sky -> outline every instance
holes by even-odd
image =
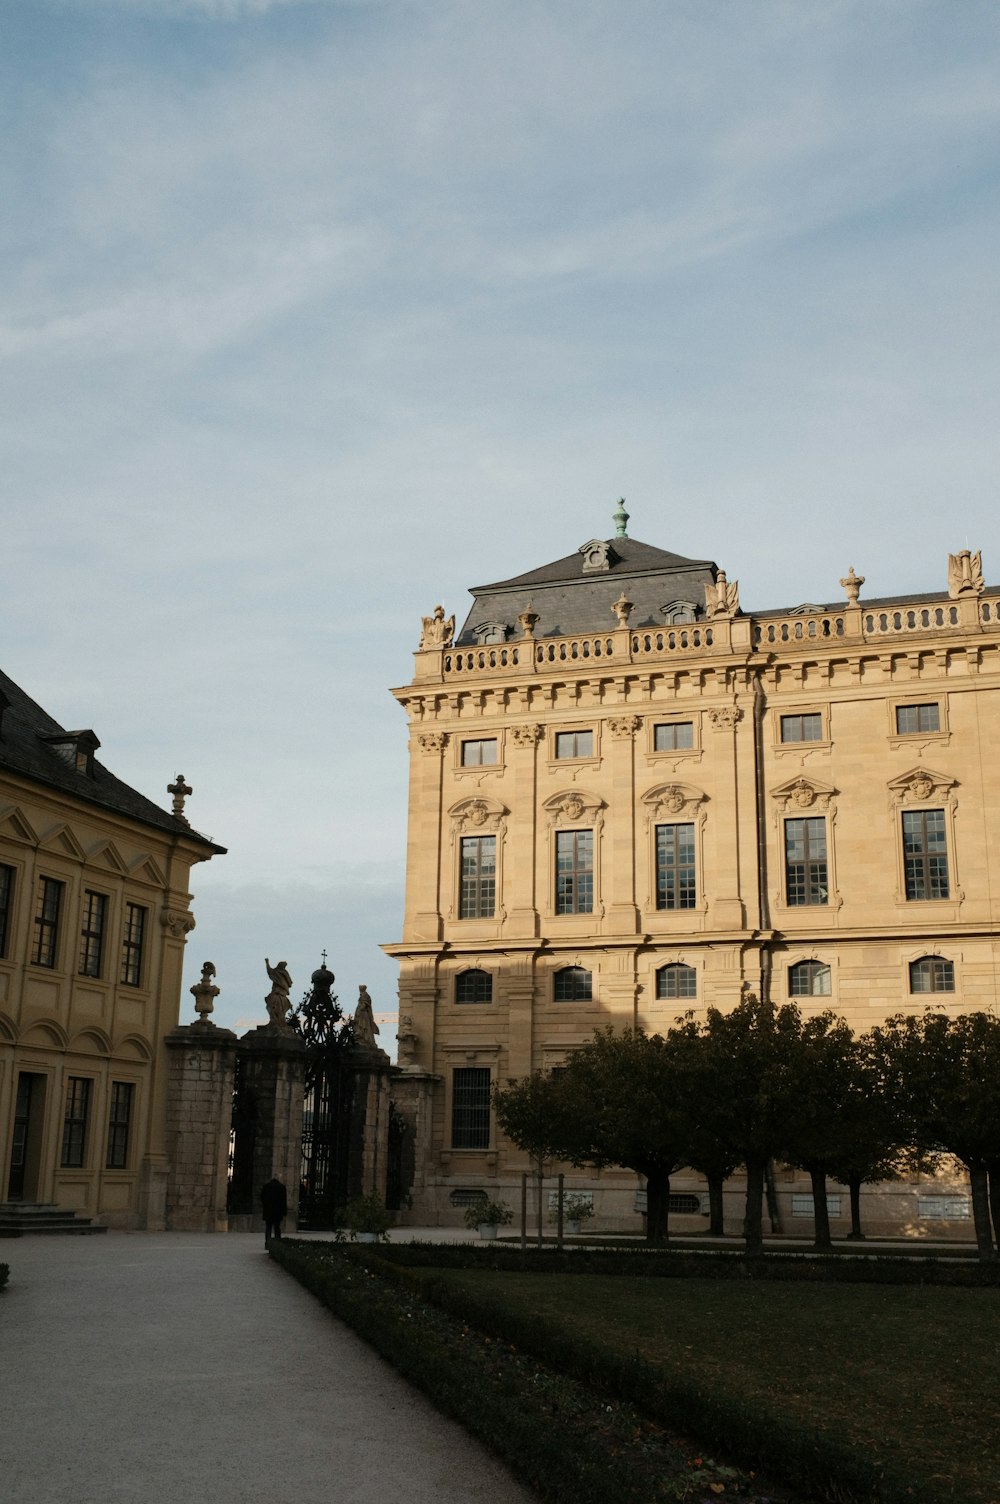
[[[401,936],[407,788],[407,723],[388,691],[409,681],[422,618],[439,601],[463,620],[470,586],[528,571],[613,531],[611,513],[624,494],[635,539],[724,566],[748,610],[839,598],[838,579],[854,564],[870,596],[945,589],[948,552],[981,547],[987,582],[1000,580],[998,286],[1000,231],[1000,8],[991,0],[175,0],[0,0],[0,451],[3,668],[66,727],[94,727],[111,770],[168,809],[167,784],[184,772],[191,824],[229,849],[192,873],[197,927],[188,941],[185,990],[211,958],[221,990],[215,1020],[238,1030],[266,1021],[264,957],[287,960],[298,999],[325,948],[347,1013],[366,982],[388,1047],[394,1049],[396,966],[378,947]]]

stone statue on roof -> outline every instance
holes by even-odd
[[[372,1002],[365,984],[360,984],[359,995],[353,1019],[353,1033],[354,1043],[372,1049],[377,1048],[375,1036],[380,1031],[374,1020]]]
[[[706,614],[710,617],[733,617],[740,611],[738,581],[729,582],[724,569],[718,569],[715,584],[704,584],[706,602]]]
[[[422,617],[422,629],[419,650],[431,649],[437,647],[447,647],[452,644],[455,628],[455,619],[454,615],[445,619],[444,606],[440,604],[435,607],[433,615]]]
[[[982,595],[985,585],[981,562],[981,550],[972,553],[968,548],[953,555],[949,555],[948,570],[948,591],[950,599],[956,599],[965,594]]]

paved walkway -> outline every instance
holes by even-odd
[[[11,1281],[0,1297],[0,1496],[13,1504],[397,1504],[528,1504],[533,1497],[457,1425],[439,1415],[427,1401],[268,1258],[257,1235],[109,1234],[98,1237],[30,1237],[0,1242],[0,1259],[11,1264]]]

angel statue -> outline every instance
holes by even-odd
[[[422,617],[422,629],[419,650],[451,646],[455,628],[455,619],[454,615],[446,619],[443,604],[435,607],[433,615]]]

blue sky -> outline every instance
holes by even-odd
[[[838,597],[837,579],[854,563],[870,595],[944,589],[948,551],[982,547],[987,581],[998,579],[998,263],[1000,243],[1000,9],[991,3],[705,0],[0,0],[0,402],[3,418],[3,667],[67,726],[94,725],[110,768],[162,803],[178,769],[192,782],[191,821],[231,850],[194,874],[198,927],[189,941],[187,986],[210,956],[218,967],[220,1022],[264,1021],[264,954],[288,960],[298,994],[326,946],[347,1009],[365,981],[381,1014],[394,1010],[395,967],[377,949],[401,928],[407,763],[405,721],[386,690],[408,680],[421,617],[440,599],[462,619],[467,586],[525,571],[610,531],[616,497],[626,495],[635,538],[724,565],[747,610]]]

